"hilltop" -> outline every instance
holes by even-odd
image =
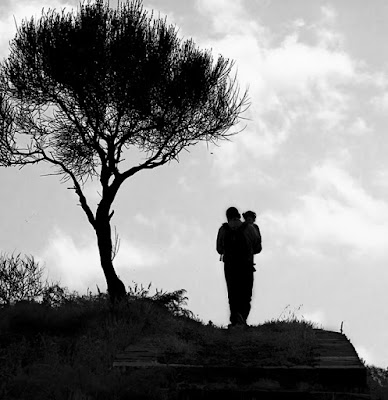
[[[125,378],[112,366],[115,356],[131,344],[146,343],[156,345],[160,350],[160,362],[211,365],[264,365],[277,366],[312,365],[314,358],[314,324],[290,316],[282,320],[272,320],[244,331],[229,332],[225,327],[218,327],[210,323],[205,324],[184,307],[186,298],[184,289],[169,293],[158,291],[152,297],[146,289],[136,287],[128,294],[128,301],[112,310],[106,294],[78,296],[59,289],[47,302],[22,302],[0,309],[0,398],[15,399],[101,399],[158,398],[159,378],[146,371]],[[382,397],[374,397],[384,399],[388,398],[384,391],[387,381],[382,379],[377,368],[370,379]],[[380,379],[382,386],[379,386],[376,376]]]

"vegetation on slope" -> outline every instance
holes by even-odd
[[[184,290],[167,293],[158,291],[151,297],[148,289],[136,286],[129,291],[127,302],[112,310],[107,296],[103,293],[80,296],[54,284],[41,302],[22,301],[12,305],[7,305],[0,309],[0,398],[15,399],[106,399],[122,399],[146,393],[148,397],[156,396],[161,377],[142,376],[138,373],[125,378],[116,369],[112,368],[114,357],[129,345],[147,341],[159,346],[159,362],[175,363],[243,365],[254,361],[267,365],[302,364],[311,362],[314,344],[311,324],[288,320],[269,322],[246,331],[229,331],[223,328],[201,322],[184,308],[185,303]]]
[[[170,293],[157,290],[151,297],[148,288],[136,285],[130,287],[126,301],[112,310],[107,295],[102,293],[81,295],[75,292],[71,293],[57,284],[40,283],[41,275],[35,262],[23,264],[20,270],[20,261],[15,268],[9,268],[9,263],[0,265],[0,376],[0,399],[44,399],[113,399],[160,398],[160,387],[164,385],[166,377],[148,370],[139,370],[125,376],[112,366],[115,357],[130,345],[144,343],[155,346],[158,350],[159,363],[215,365],[313,365],[315,346],[313,324],[300,319],[292,312],[247,330],[231,330],[215,326],[210,321],[206,325],[185,308],[187,298],[183,289]],[[369,383],[373,400],[388,400],[388,370],[367,365]],[[19,277],[19,285],[11,284]]]

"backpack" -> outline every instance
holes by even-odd
[[[247,226],[245,221],[241,226],[233,230],[227,223],[223,224],[225,229],[224,244],[224,262],[241,262],[248,261],[250,253],[248,242],[244,232]]]

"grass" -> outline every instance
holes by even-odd
[[[289,321],[273,322],[251,327],[244,332],[238,329],[231,331],[224,329],[198,324],[193,326],[186,321],[176,321],[174,333],[163,336],[157,338],[156,345],[163,350],[158,362],[197,365],[240,366],[274,366],[313,365],[315,344],[313,326],[305,322]]]
[[[315,346],[313,324],[296,318],[293,314],[281,319],[269,321],[243,332],[231,331],[209,324],[204,324],[183,307],[185,298],[183,290],[170,293],[157,292],[155,296],[149,296],[149,290],[136,288],[129,293],[127,303],[111,311],[105,294],[80,296],[59,291],[60,296],[48,303],[24,302],[0,309],[0,398],[9,399],[43,400],[48,399],[68,400],[161,398],[159,388],[163,386],[165,377],[141,370],[125,376],[112,367],[115,356],[131,344],[137,344],[144,341],[156,345],[159,350],[158,362],[171,363],[218,365],[312,365]]]
[[[388,400],[388,368],[385,369],[374,366],[370,365],[372,366],[367,366],[368,378],[368,384],[370,389],[371,395],[371,400]]]

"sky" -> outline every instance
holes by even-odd
[[[215,249],[217,231],[225,219],[225,210],[234,205],[241,211],[255,210],[262,235],[263,252],[255,257],[256,267],[252,308],[248,324],[258,324],[293,313],[328,330],[339,331],[343,321],[343,330],[366,363],[384,368],[388,367],[388,144],[386,129],[388,122],[388,3],[382,0],[367,4],[361,0],[322,1],[318,0],[211,0],[144,0],[144,6],[176,26],[182,39],[192,38],[198,46],[235,61],[235,70],[241,91],[248,89],[251,105],[244,115],[244,122],[233,129],[246,128],[229,141],[212,147],[202,143],[181,154],[179,161],[148,171],[142,171],[128,180],[120,190],[113,206],[115,213],[112,222],[120,236],[120,249],[115,261],[116,271],[127,287],[136,283],[166,291],[185,289],[189,298],[187,307],[204,322],[227,326],[229,315],[223,266]],[[107,289],[99,261],[95,235],[72,190],[55,176],[42,176],[53,171],[44,164],[22,168],[0,168],[1,195],[0,200],[0,252],[30,254],[44,266],[49,279],[80,293]],[[42,8],[77,8],[77,0],[0,0],[0,59],[6,57],[18,22],[31,16],[40,17]],[[99,199],[97,183],[89,183],[85,189],[88,200],[95,205]]]

